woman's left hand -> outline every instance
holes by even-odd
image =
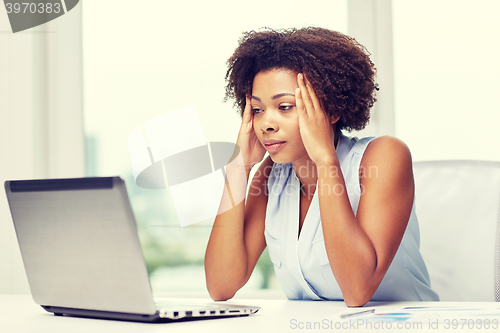
[[[326,113],[323,109],[320,102],[315,93],[309,81],[305,78],[303,74],[299,72],[297,79],[299,88],[297,88],[295,93],[297,110],[299,118],[299,126],[300,134],[306,150],[309,156],[315,164],[327,163],[337,156],[334,146],[334,134],[331,121]]]

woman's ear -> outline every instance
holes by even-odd
[[[332,115],[331,114],[330,119],[331,124],[335,124],[340,118],[341,117],[336,115]]]

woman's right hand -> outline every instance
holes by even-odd
[[[253,117],[251,107],[251,102],[249,96],[246,97],[246,102],[241,125],[236,144],[239,148],[244,163],[245,169],[249,172],[254,165],[261,162],[266,152],[266,150],[261,143],[257,137],[254,130],[253,125]]]

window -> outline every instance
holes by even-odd
[[[233,52],[243,32],[265,26],[280,28],[318,26],[347,32],[347,1],[288,1],[283,3],[258,0],[250,4],[231,1],[202,2],[167,2],[158,0],[139,3],[130,1],[107,0],[99,2],[83,2],[84,110],[88,176],[100,176],[119,175],[126,180],[132,204],[137,220],[144,252],[151,278],[154,292],[159,293],[179,290],[206,291],[202,262],[213,220],[182,228],[179,226],[168,191],[141,189],[134,184],[128,153],[128,136],[134,129],[150,119],[169,111],[192,104],[196,104],[206,140],[235,142],[241,120],[231,102],[223,103],[226,67],[225,62]],[[269,263],[268,256],[264,254],[258,269],[245,288],[256,288],[272,286],[272,267]]]

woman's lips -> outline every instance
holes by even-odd
[[[265,149],[269,152],[275,152],[279,150],[283,147],[286,142],[284,141],[264,141],[264,145]]]

